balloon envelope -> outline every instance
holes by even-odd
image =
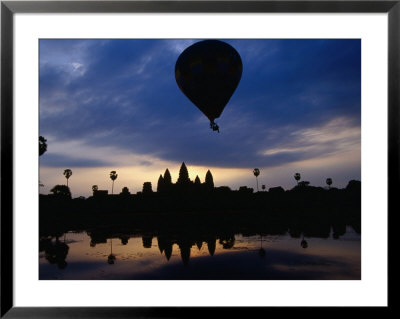
[[[242,74],[242,62],[239,54],[233,47],[226,43],[218,40],[206,40],[195,43],[184,50],[178,58],[175,67],[175,76],[177,84],[181,90],[208,118],[212,122],[219,117],[238,85]]]

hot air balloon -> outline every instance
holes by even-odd
[[[190,46],[183,51],[178,58],[175,67],[175,75],[176,81],[180,89],[185,95],[192,102],[205,114],[210,121],[210,127],[215,131],[219,131],[219,126],[213,121],[219,117],[238,85],[242,74],[242,62],[239,54],[232,46],[224,42],[217,40],[205,40],[196,43]]]

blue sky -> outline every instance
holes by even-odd
[[[45,186],[40,192],[47,193],[53,185],[66,183],[62,173],[65,168],[72,168],[73,174],[69,182],[73,196],[90,195],[91,185],[98,184],[100,189],[111,189],[109,170],[119,171],[117,190],[126,185],[133,192],[140,190],[144,181],[152,181],[154,190],[159,175],[168,167],[174,180],[183,161],[187,164],[192,180],[198,174],[203,182],[206,169],[211,169],[217,186],[226,185],[236,190],[241,185],[256,187],[252,168],[261,168],[260,183],[270,187],[281,185],[286,189],[294,186],[293,173],[300,172],[303,178],[318,186],[325,186],[325,178],[333,178],[333,186],[344,187],[350,179],[361,179],[361,41],[348,39],[305,40],[221,39],[234,47],[242,57],[243,69],[241,81],[217,122],[221,133],[210,131],[208,120],[178,88],[174,75],[175,62],[182,50],[201,39],[122,40],[40,40],[39,74],[40,78],[40,132],[48,141],[48,150],[40,159],[40,177]]]

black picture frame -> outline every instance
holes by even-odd
[[[242,315],[246,318],[269,314],[273,311],[282,315],[282,310],[276,307],[230,308],[217,307],[212,309],[207,307],[194,309],[189,307],[106,307],[102,308],[94,307],[36,307],[32,308],[14,307],[13,298],[13,153],[13,17],[15,13],[109,13],[136,12],[185,13],[238,12],[255,13],[259,12],[280,13],[388,13],[388,153],[388,172],[381,172],[388,175],[388,212],[378,212],[382,214],[388,213],[389,225],[394,225],[390,221],[390,217],[399,210],[397,188],[399,181],[399,156],[400,130],[398,125],[400,100],[400,1],[372,1],[368,0],[350,1],[313,1],[260,1],[1,1],[1,187],[1,317],[10,318],[158,318],[183,318],[203,317],[207,315]],[[308,308],[288,307],[301,316]],[[389,310],[392,303],[388,289],[388,307],[380,307],[379,310]],[[388,228],[388,245],[390,253],[392,232]],[[324,307],[315,307],[312,311],[323,312],[327,311]],[[340,309],[337,307],[331,310],[334,314]],[[388,261],[390,266],[390,259],[388,254]]]

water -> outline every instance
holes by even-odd
[[[120,234],[102,234],[91,231],[67,232],[56,239],[52,237],[41,238],[39,257],[39,279],[46,280],[176,280],[194,280],[198,279],[233,280],[357,280],[361,280],[361,236],[348,226],[344,234],[339,237],[333,235],[332,230],[328,238],[306,237],[293,237],[288,233],[277,235],[260,235],[226,234],[222,236],[205,236],[198,238],[180,234],[166,234],[155,236],[151,234],[132,235]]]

